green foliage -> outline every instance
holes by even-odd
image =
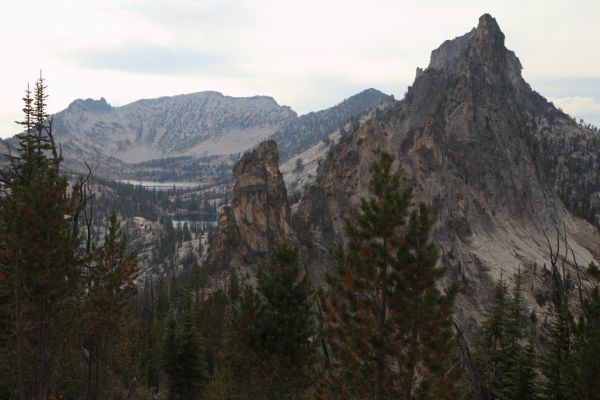
[[[514,400],[521,399],[536,399],[538,390],[537,385],[537,368],[533,336],[527,331],[526,314],[523,305],[522,275],[520,271],[515,275],[515,282],[510,299],[508,297],[508,289],[505,282],[501,279],[495,288],[493,302],[486,313],[486,319],[482,324],[481,337],[477,344],[475,359],[477,365],[480,393],[481,397],[488,399]]]
[[[173,314],[170,315],[165,328],[162,350],[162,367],[169,379],[169,388],[172,400],[192,400],[198,398],[208,381],[208,376],[204,350],[194,320],[194,310],[189,307],[182,315],[182,321],[179,327]]]
[[[559,306],[555,313],[555,318],[551,325],[549,333],[549,343],[547,351],[542,361],[541,369],[544,377],[541,394],[544,399],[560,400],[575,399],[573,394],[574,386],[572,371],[573,364],[572,353],[574,321],[572,315],[566,302],[562,302]]]
[[[2,320],[9,321],[10,329],[1,358],[14,372],[15,393],[18,398],[45,398],[53,392],[65,390],[62,384],[66,379],[67,370],[74,356],[70,342],[76,335],[76,297],[82,260],[78,255],[80,240],[73,223],[79,208],[78,197],[80,188],[76,186],[68,191],[67,179],[60,174],[59,168],[62,160],[52,139],[52,129],[45,110],[46,88],[41,77],[36,83],[34,97],[28,89],[25,97],[23,133],[17,135],[18,145],[17,153],[8,155],[9,167],[1,173],[0,218],[0,295],[9,300],[1,306]]]
[[[137,264],[137,253],[126,254],[127,238],[122,229],[115,213],[113,213],[102,246],[92,248],[90,260],[84,279],[85,294],[83,298],[83,310],[82,323],[84,330],[82,334],[84,346],[88,352],[87,363],[88,378],[87,391],[87,399],[101,399],[111,396],[111,389],[124,385],[116,385],[119,380],[118,372],[126,368],[128,348],[128,329],[131,323],[130,304],[136,290],[134,283],[134,275]]]
[[[384,152],[379,160],[372,165],[371,198],[362,200],[357,221],[345,223],[348,240],[347,249],[338,251],[336,270],[326,278],[330,289],[323,295],[324,313],[324,336],[332,352],[328,370],[323,382],[323,398],[452,398],[454,376],[448,373],[454,342],[451,330],[451,314],[454,292],[440,293],[435,284],[444,274],[444,269],[437,266],[438,253],[428,238],[433,222],[425,205],[421,204],[417,210],[409,211],[412,192],[410,188],[403,189],[398,175],[391,172],[392,157]]]
[[[582,399],[600,399],[600,359],[598,356],[600,353],[600,288],[598,283],[600,282],[600,272],[595,264],[591,264],[588,270],[588,275],[591,280],[595,282],[583,304],[582,314],[576,327],[574,344],[573,345],[575,352],[574,357],[574,371],[572,372],[575,378],[575,398]]]
[[[232,344],[230,363],[233,374],[241,393],[266,399],[300,398],[308,395],[307,388],[311,388],[312,376],[312,368],[315,363],[315,349],[311,339],[315,334],[312,287],[309,276],[301,270],[297,248],[289,243],[282,243],[273,248],[269,262],[260,266],[257,273],[257,290],[247,286],[238,300],[237,305],[233,313],[231,325]]]

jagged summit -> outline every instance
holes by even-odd
[[[505,37],[499,26],[494,18],[490,14],[486,13],[479,18],[479,22],[477,27],[475,30],[476,34],[476,38],[482,42],[486,42],[495,45],[493,46],[503,47]]]
[[[98,112],[109,111],[113,108],[109,105],[104,97],[101,97],[98,101],[90,98],[86,99],[76,99],[68,106],[67,110],[77,110],[94,112]]]
[[[591,225],[574,217],[572,212],[591,221],[600,214],[600,206],[593,201],[600,192],[600,174],[586,165],[600,165],[600,137],[580,126],[531,89],[521,76],[521,65],[516,55],[505,47],[504,36],[495,20],[487,14],[480,18],[478,26],[462,36],[445,42],[432,53],[430,67],[418,71],[415,81],[402,101],[364,121],[335,146],[319,167],[315,184],[297,206],[297,219],[303,221],[302,238],[310,255],[308,263],[316,273],[334,264],[329,252],[345,238],[343,220],[356,210],[361,199],[369,195],[370,166],[383,149],[396,157],[395,166],[405,181],[414,187],[415,200],[425,202],[431,206],[437,221],[433,238],[443,254],[443,261],[450,271],[449,279],[463,288],[459,301],[463,315],[458,318],[464,328],[471,324],[470,318],[477,318],[481,303],[502,274],[510,276],[520,267],[528,271],[531,287],[542,284],[537,267],[547,262],[548,250],[544,234],[555,235],[559,227],[581,266],[595,259],[599,241]],[[532,302],[531,307],[541,315],[546,311]],[[585,150],[589,144],[597,151]]]
[[[490,14],[485,14],[480,17],[478,25],[465,35],[446,41],[437,49],[432,52],[428,70],[443,70],[457,72],[466,72],[466,70],[489,72],[499,74],[506,71],[512,80],[519,80],[522,67],[514,53],[505,47],[505,37],[495,19]],[[419,69],[418,76],[423,72]]]

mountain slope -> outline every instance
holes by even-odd
[[[541,155],[542,142],[553,143],[561,137],[573,138],[582,136],[597,141],[597,134],[586,131],[532,90],[521,76],[521,64],[513,52],[505,48],[503,34],[492,16],[483,15],[477,27],[464,36],[446,42],[432,53],[430,66],[418,73],[404,100],[362,122],[356,130],[339,141],[319,167],[315,184],[301,202],[295,217],[297,231],[306,245],[307,261],[316,276],[332,265],[331,251],[336,243],[344,241],[343,218],[353,213],[362,197],[367,196],[370,177],[369,167],[383,149],[397,157],[395,167],[415,190],[415,200],[430,204],[437,219],[433,237],[442,251],[442,261],[450,268],[448,279],[460,287],[458,319],[466,330],[474,327],[494,284],[502,275],[510,277],[520,267],[524,269],[530,309],[540,315],[548,311],[543,304],[533,301],[536,290],[548,284],[541,267],[548,259],[547,237],[554,243],[558,231],[580,265],[587,265],[600,247],[600,240],[592,225],[573,216],[574,205],[556,188],[557,176],[572,183],[571,188],[577,192],[581,178],[574,169],[545,162],[546,158],[577,158],[578,151],[547,145],[549,153]]]
[[[324,140],[333,132],[349,121],[356,120],[366,112],[381,103],[393,98],[375,89],[367,89],[355,95],[328,109],[303,115],[284,124],[283,128],[274,133],[272,137],[278,144],[282,162],[306,150]]]
[[[65,110],[54,116],[54,127],[57,140],[66,145],[67,151],[79,150],[78,157],[110,156],[129,163],[179,156],[204,156],[237,153],[251,147],[270,135],[285,121],[296,118],[296,114],[288,107],[280,106],[270,97],[258,96],[247,98],[228,97],[216,92],[202,92],[193,94],[138,101],[121,107],[112,108],[103,100],[76,100]]]
[[[266,139],[273,138],[284,148],[286,157],[292,157],[324,139],[339,126],[348,121],[357,119],[370,109],[390,97],[374,89],[368,89],[328,109],[297,117],[295,112],[288,107],[278,105],[271,97],[259,96],[244,98],[229,97],[216,92],[205,92],[139,101],[120,107],[111,107],[103,98],[99,100],[76,100],[68,108],[54,116],[53,127],[56,139],[61,144],[65,158],[65,167],[74,170],[85,170],[84,161],[88,163],[96,173],[107,176],[134,177],[146,179],[218,179],[223,168],[228,169],[241,154]]]

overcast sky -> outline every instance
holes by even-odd
[[[6,1],[0,5],[0,52],[2,59],[0,79],[0,137],[8,137],[16,132],[14,120],[20,118],[21,98],[28,81],[33,82],[42,68],[49,87],[49,110],[57,113],[77,98],[104,98],[115,107],[138,99],[213,90],[234,96],[268,95],[302,113],[327,108],[364,89],[373,87],[401,98],[414,77],[416,68],[427,66],[431,51],[445,40],[464,34],[475,26],[481,13],[489,12],[495,17],[506,36],[506,45],[517,53],[524,68],[523,73],[533,88],[572,115],[600,126],[600,1],[486,1],[314,0],[162,0],[44,0]]]

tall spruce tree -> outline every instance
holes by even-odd
[[[14,372],[16,398],[20,400],[44,399],[65,389],[61,384],[72,348],[69,343],[76,328],[74,307],[81,261],[76,254],[81,242],[72,224],[79,206],[77,185],[69,191],[66,177],[60,175],[61,157],[53,140],[51,122],[46,111],[46,87],[41,76],[35,86],[33,97],[28,89],[24,101],[24,119],[21,124],[25,130],[17,136],[18,146],[15,153],[8,154],[9,168],[1,174],[0,219],[0,242],[2,246],[0,257],[2,293],[9,291],[11,300],[3,309],[11,320],[12,332],[7,349],[15,351],[7,358]]]
[[[486,318],[482,324],[481,328],[480,339],[476,342],[477,349],[475,356],[476,368],[480,371],[477,375],[479,382],[475,382],[480,389],[480,397],[487,399],[492,399],[493,394],[499,392],[502,377],[506,370],[506,364],[504,360],[503,346],[506,341],[505,338],[506,327],[508,323],[508,316],[509,300],[507,297],[507,287],[505,281],[501,278],[495,287],[493,301],[491,305],[486,312]]]
[[[477,377],[480,381],[475,383],[480,389],[480,397],[486,399],[516,400],[521,399],[536,399],[538,394],[535,352],[532,333],[527,330],[527,321],[523,303],[522,274],[520,269],[515,276],[515,283],[509,299],[508,288],[502,277],[495,288],[493,301],[486,313],[486,318],[482,324],[480,338],[477,343],[477,350],[474,357],[478,371]]]
[[[328,370],[323,382],[323,398],[374,399],[452,398],[454,393],[452,373],[448,373],[454,342],[451,326],[451,315],[454,291],[443,293],[435,286],[444,273],[444,269],[437,266],[438,254],[429,237],[433,222],[427,207],[423,203],[415,211],[410,212],[411,188],[402,188],[399,175],[392,172],[393,156],[383,152],[381,158],[372,165],[371,197],[362,200],[359,214],[354,222],[346,221],[347,248],[338,252],[336,270],[326,278],[330,289],[323,295],[324,313],[324,336],[332,352]]]
[[[122,386],[118,380],[118,371],[123,370],[127,353],[127,328],[130,323],[130,303],[136,291],[134,283],[134,274],[137,263],[137,253],[126,254],[127,238],[118,221],[117,216],[113,213],[109,223],[106,236],[102,245],[93,249],[85,278],[85,287],[83,324],[84,330],[84,345],[87,351],[87,375],[87,399],[101,399],[109,397]]]
[[[574,377],[574,397],[580,399],[600,399],[600,357],[598,356],[600,353],[600,271],[595,264],[591,264],[588,269],[588,276],[592,284],[590,291],[583,303],[580,317],[575,330],[573,364],[572,372]]]
[[[555,319],[552,321],[549,332],[549,341],[546,353],[542,360],[541,369],[544,378],[542,382],[542,398],[550,400],[568,400],[578,398],[574,395],[573,366],[573,334],[575,322],[566,300],[559,303],[555,313]]]
[[[537,382],[535,357],[532,336],[527,334],[526,320],[523,302],[522,274],[520,269],[516,275],[507,317],[504,334],[502,340],[501,357],[502,373],[499,377],[499,384],[494,393],[499,400],[532,400],[537,398]],[[526,344],[522,343],[528,335]]]
[[[248,398],[273,399],[292,399],[309,398],[315,394],[308,391],[312,386],[316,352],[312,339],[315,333],[313,302],[313,291],[309,275],[301,268],[297,247],[285,242],[274,246],[268,262],[258,267],[256,291],[247,286],[238,300],[232,323],[234,344],[231,365],[241,392]]]
[[[194,319],[196,313],[191,304],[188,303],[183,313],[180,324],[178,324],[172,312],[169,317],[166,324],[163,338],[161,366],[168,378],[169,393],[172,400],[193,400],[199,398],[207,383],[208,377],[205,354],[200,337]]]

